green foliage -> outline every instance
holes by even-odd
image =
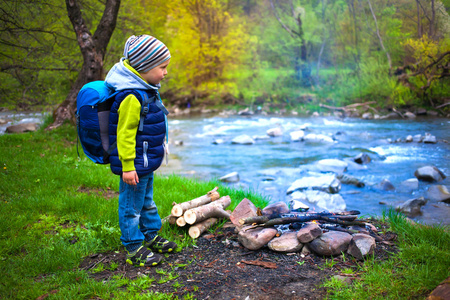
[[[443,103],[449,92],[448,78],[440,77],[441,66],[448,62],[448,58],[425,74],[410,78],[408,82],[399,82],[397,76],[390,75],[386,52],[391,56],[393,73],[397,67],[408,65],[420,70],[450,48],[450,18],[444,2],[436,1],[434,24],[430,24],[432,9],[429,2],[422,3],[422,9],[418,15],[415,1],[401,0],[395,2],[370,0],[375,19],[366,1],[330,1],[296,0],[276,2],[274,11],[269,1],[245,1],[210,0],[202,2],[150,0],[132,0],[122,2],[115,31],[108,47],[104,63],[106,73],[122,56],[124,42],[130,35],[151,34],[163,41],[170,48],[172,59],[162,92],[168,92],[169,101],[191,100],[193,105],[207,104],[220,105],[223,98],[243,105],[267,105],[275,107],[314,107],[321,103],[342,105],[376,99],[378,106],[426,105]],[[0,0],[4,15],[0,27],[2,50],[0,57],[0,95],[4,106],[17,109],[40,107],[48,109],[63,101],[77,77],[83,60],[63,2],[52,0],[22,1]],[[88,28],[93,33],[103,13],[104,3],[80,1],[84,20]],[[315,95],[315,103],[306,103],[304,95]],[[301,67],[311,70],[311,75],[302,74]],[[302,51],[306,58],[300,61]],[[380,38],[385,46],[382,50]]]

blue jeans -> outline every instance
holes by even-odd
[[[122,243],[130,253],[140,247],[144,240],[150,241],[156,235],[162,224],[157,208],[153,200],[153,172],[139,178],[139,183],[135,186],[126,184],[120,176],[119,199],[119,224],[122,235],[120,239]]]

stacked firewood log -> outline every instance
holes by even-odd
[[[173,203],[173,207],[171,211],[171,215],[167,218],[170,224],[177,225],[181,227],[189,226],[188,234],[193,238],[197,238],[204,232],[213,226],[219,219],[223,218],[230,219],[230,212],[225,210],[231,203],[231,198],[227,196],[220,197],[217,186],[215,188],[207,193],[207,194],[189,201],[181,203]]]

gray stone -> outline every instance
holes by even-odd
[[[435,201],[439,201],[443,202],[450,203],[450,195],[449,191],[446,186],[442,185],[433,185],[428,188],[427,195],[430,200]]]
[[[312,190],[307,190],[303,192],[308,202],[313,203],[321,209],[335,212],[336,211],[344,211],[346,208],[346,204],[344,200],[341,195],[337,194],[330,194],[325,192]]]
[[[383,179],[376,187],[381,190],[386,191],[394,191],[395,189],[395,188],[391,182],[387,179]]]
[[[310,242],[321,235],[322,234],[322,230],[317,224],[310,222],[308,222],[298,231],[296,236],[299,242],[304,244]]]
[[[424,143],[435,144],[437,143],[437,141],[436,137],[428,133],[426,133],[424,138],[423,141]]]
[[[272,128],[266,131],[266,134],[271,137],[275,137],[282,136],[283,134],[283,132],[281,128],[279,127],[274,127],[276,128]]]
[[[338,174],[337,177],[341,183],[345,184],[349,184],[354,185],[358,187],[364,187],[365,185],[365,183],[361,181],[357,178],[349,175],[343,174]]]
[[[354,234],[348,248],[347,253],[359,260],[362,260],[364,257],[373,253],[376,246],[376,243],[374,238],[369,235],[361,233],[357,233],[359,234]]]
[[[409,143],[412,142],[413,142],[413,138],[412,135],[408,135],[405,140],[405,142]]]
[[[222,139],[214,139],[212,143],[213,144],[217,145],[225,143],[226,142]]]
[[[298,241],[297,237],[297,233],[295,232],[287,232],[278,237],[273,238],[268,244],[268,247],[272,250],[278,252],[284,252],[286,253],[297,252],[301,250],[303,246],[304,245]]]
[[[256,143],[255,142],[250,136],[243,134],[245,135],[240,135],[236,137],[232,140],[232,144],[253,145],[252,144]]]
[[[250,250],[257,250],[261,248],[266,245],[269,241],[273,239],[277,233],[277,230],[273,228],[259,228],[247,229],[252,226],[248,226],[240,230],[238,234],[238,241],[246,248]]]
[[[292,142],[302,141],[305,135],[305,134],[303,130],[300,130],[296,131],[290,132],[290,138]]]
[[[418,142],[418,143],[422,142],[423,138],[420,134],[417,134],[413,136],[413,140],[414,142]]]
[[[310,254],[312,252],[308,246],[308,244],[305,244],[302,249],[301,251],[301,255],[305,256]]]
[[[413,119],[417,117],[416,116],[414,113],[410,112],[406,112],[404,115],[405,117],[409,119]]]
[[[336,231],[331,231],[324,233],[320,236],[308,244],[311,250],[319,255],[329,256],[334,255],[339,255],[343,252],[347,251],[349,244],[353,237],[348,233]]]
[[[419,197],[421,198],[411,199],[406,201],[402,204],[398,205],[396,208],[397,211],[402,212],[409,216],[413,216],[420,215],[421,213],[421,207],[427,203],[427,201],[423,198],[425,197]]]
[[[337,159],[323,159],[316,162],[316,164],[317,168],[322,172],[333,172],[339,174],[341,174],[347,170],[348,164],[347,162]]]
[[[318,117],[321,115],[317,112],[313,112],[311,116],[314,117]]]
[[[333,139],[331,137],[321,134],[315,134],[311,133],[304,136],[303,140],[306,142],[313,143],[334,143]]]
[[[369,120],[369,119],[373,119],[373,114],[369,112],[367,112],[362,115],[362,119]]]
[[[240,180],[238,172],[232,172],[218,179],[223,182],[227,182],[231,183],[238,182]]]
[[[439,114],[437,111],[429,110],[427,111],[427,115],[437,117]]]
[[[353,161],[359,164],[367,164],[371,162],[371,159],[369,155],[365,153],[361,153],[359,154],[353,158]]]
[[[294,194],[302,194],[303,196],[303,193],[302,193],[295,192],[291,194],[291,199],[289,202],[289,206],[292,211],[305,211],[309,210],[309,206],[298,200],[294,198]]]
[[[288,205],[284,202],[280,202],[282,201],[271,204],[270,204],[263,209],[262,212],[263,215],[280,214],[285,214],[290,212]]]
[[[21,123],[23,124],[12,125],[7,127],[6,130],[7,133],[16,133],[33,132],[37,130],[37,123]]]
[[[324,175],[317,177],[310,176],[308,177],[304,177],[293,182],[287,191],[287,194],[291,194],[295,191],[303,191],[309,189],[325,191],[331,193],[338,193],[341,188],[341,184],[334,174],[329,175]]]
[[[437,182],[442,180],[446,178],[446,177],[442,171],[441,171],[437,168],[433,166],[426,166],[420,168],[416,170],[414,174],[417,179],[430,182]]]
[[[411,178],[401,182],[401,183],[398,189],[399,192],[402,192],[409,193],[413,191],[418,189],[419,185],[419,180],[416,178]]]

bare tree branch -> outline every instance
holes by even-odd
[[[391,58],[383,43],[379,30],[376,16],[372,8],[372,6],[370,0],[367,0],[371,12],[375,23],[377,36],[378,36],[380,44],[383,50],[386,54],[388,60],[389,68],[389,74],[391,74],[392,68],[392,63]]]

